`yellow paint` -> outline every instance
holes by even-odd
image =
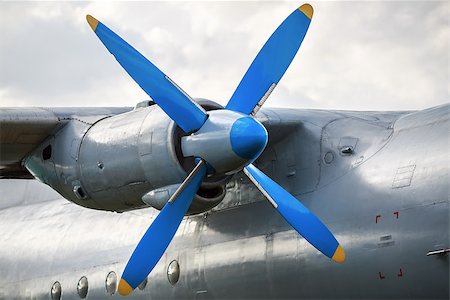
[[[343,249],[339,244],[332,258],[335,262],[341,263],[344,262],[346,257],[345,253]]]
[[[95,31],[98,25],[99,21],[90,15],[86,15],[87,22],[88,22],[93,31]]]
[[[309,19],[312,19],[313,13],[313,9],[311,5],[309,4],[303,4],[303,5],[299,7],[299,10],[305,14]]]
[[[125,296],[129,295],[133,290],[133,289],[122,277],[119,282],[118,291],[120,295]]]

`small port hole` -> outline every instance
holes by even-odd
[[[44,148],[42,152],[42,156],[43,160],[47,160],[51,158],[52,154],[52,149],[51,145],[48,145],[48,146]]]

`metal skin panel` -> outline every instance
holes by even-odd
[[[176,156],[174,143],[175,129],[174,122],[155,105],[147,108],[136,110],[100,121],[89,129],[80,146],[79,165],[82,183],[90,197],[104,209],[118,211],[127,210],[147,205],[141,199],[144,194],[156,188],[172,184],[180,183],[185,177],[186,173],[180,165]]]
[[[82,121],[78,119],[70,121],[62,128],[58,131],[48,140],[39,146],[25,162],[27,169],[43,182],[49,185],[67,199],[82,206],[94,208],[101,208],[91,199],[81,199],[77,198],[73,191],[74,186],[80,185],[80,175],[77,166],[78,154],[81,141],[84,135],[93,124],[100,119],[106,118],[104,116],[96,116]],[[42,156],[42,150],[49,145],[53,148],[51,158],[47,161],[43,161]],[[39,169],[46,165],[50,166],[53,172],[47,171],[39,171]]]
[[[393,131],[392,124],[387,124],[356,118],[348,118],[340,117],[323,126],[321,133],[321,149],[320,153],[321,167],[329,170],[320,173],[322,174],[319,186],[324,186],[344,175],[369,159],[381,149],[389,140],[392,136]],[[331,162],[327,163],[325,156],[330,153],[333,158]],[[343,153],[344,148],[349,147],[352,149],[352,153]]]
[[[449,299],[449,255],[425,256],[430,251],[449,247],[449,170],[448,141],[450,105],[427,110],[409,114],[396,121],[401,114],[314,111],[310,110],[268,110],[260,112],[269,115],[277,114],[282,122],[311,122],[324,129],[333,118],[345,119],[356,128],[365,120],[371,124],[392,124],[393,134],[385,144],[381,143],[385,134],[375,135],[373,142],[381,147],[369,158],[343,174],[337,161],[327,165],[321,160],[319,184],[313,191],[298,195],[304,205],[320,218],[335,235],[346,251],[347,259],[344,264],[336,264],[318,252],[295,232],[242,174],[236,174],[229,183],[225,199],[210,212],[184,218],[171,244],[149,277],[147,287],[132,293],[129,299],[269,299],[347,299],[351,298],[364,299]],[[120,275],[134,247],[157,214],[156,210],[149,208],[120,214],[86,209],[61,199],[45,201],[39,200],[0,209],[0,243],[8,247],[0,247],[0,299],[48,299],[52,284],[57,280],[62,284],[63,299],[79,299],[75,286],[82,275],[89,279],[88,299],[110,298],[105,289],[105,278],[111,270]],[[409,187],[393,188],[392,183],[399,167],[416,164]],[[180,263],[180,280],[172,286],[167,278],[167,268],[174,259]],[[264,153],[255,163],[260,166],[276,165],[284,159],[278,156],[273,164]],[[364,137],[370,145],[370,137],[365,129],[360,134],[355,130],[351,135],[359,138],[357,148]],[[32,200],[33,195],[49,188],[41,185],[26,195],[17,195]],[[337,137],[348,136],[346,126],[334,128]],[[286,180],[278,176],[270,176],[284,187]],[[294,144],[303,138],[300,130],[299,135],[291,137]],[[301,186],[305,175],[297,177],[297,184]],[[13,203],[24,203],[15,199],[4,199]],[[343,175],[333,177],[329,172]],[[321,177],[328,182],[321,185]],[[14,184],[11,189],[21,188]]]
[[[34,149],[38,145],[44,141],[52,131],[59,124],[59,120],[55,114],[47,110],[39,108],[18,109],[10,108],[2,108],[0,111],[0,140],[1,144],[0,151],[1,162],[0,171],[0,178],[8,178],[12,176],[19,176],[23,178],[33,178],[27,171],[23,169],[21,165],[22,159]]]
[[[34,178],[23,165],[23,160],[48,137],[56,132],[71,121],[89,122],[96,117],[109,116],[122,113],[132,109],[126,107],[118,108],[88,108],[84,107],[80,108],[74,108],[66,107],[64,108],[0,108],[0,158],[1,163],[0,170],[0,178],[16,178],[29,179]]]
[[[156,106],[145,107],[113,116],[100,115],[71,117],[64,126],[37,147],[26,160],[25,165],[29,171],[43,182],[48,184],[67,199],[82,206],[97,209],[121,211],[147,206],[141,199],[144,194],[154,189],[171,184],[180,183],[187,175],[180,165],[175,150],[175,135],[176,125]],[[43,160],[43,151],[49,144],[52,148],[51,159]],[[84,198],[73,191],[81,188]]]

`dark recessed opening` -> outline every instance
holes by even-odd
[[[223,189],[222,186],[217,186],[213,187],[209,187],[207,188],[203,187],[199,188],[199,189],[197,192],[198,195],[204,198],[212,198],[216,197],[221,194]]]
[[[78,195],[82,198],[86,198],[84,197],[86,196],[82,188],[80,187],[78,187],[77,190]]]
[[[48,146],[44,148],[42,152],[42,156],[43,160],[47,160],[51,158],[52,154],[52,149],[51,145],[48,145]]]
[[[138,286],[139,290],[144,290],[146,286],[148,281],[147,276]]]
[[[349,146],[344,146],[346,147],[341,148],[341,153],[344,154],[352,154],[353,152],[353,148]]]

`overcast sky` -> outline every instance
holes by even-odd
[[[132,106],[148,97],[126,74],[92,32],[84,18],[88,12],[107,25],[136,48],[181,86],[190,96],[208,98],[225,105],[249,65],[268,37],[284,19],[303,2],[117,2],[111,3],[87,2],[0,2],[0,106]],[[449,1],[378,2],[311,2],[315,11],[309,31],[294,61],[265,105],[274,107],[369,110],[420,109],[449,102]]]

